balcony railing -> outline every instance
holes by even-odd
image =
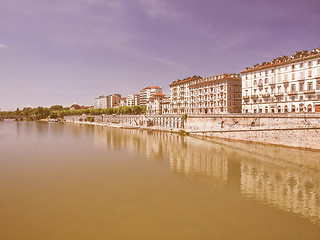
[[[249,99],[251,97],[247,95],[242,97],[244,98],[242,99]]]
[[[254,99],[258,98],[258,95],[256,94],[254,94],[250,96],[252,97],[250,98]]]
[[[283,93],[278,92],[278,93],[273,94],[278,97],[279,96],[283,96]]]
[[[263,83],[258,83],[258,87],[262,87],[263,85]]]
[[[266,94],[262,94],[262,98],[263,97],[265,98],[270,97],[270,93],[264,93]]]
[[[305,90],[304,93],[307,94],[314,94],[315,93],[315,89],[311,89],[309,90]]]
[[[288,95],[297,95],[299,93],[296,91],[292,91],[288,92]]]

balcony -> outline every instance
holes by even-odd
[[[289,83],[289,81],[290,80],[286,79],[284,80],[283,81],[284,85],[285,84]]]
[[[282,96],[283,96],[283,93],[278,92],[278,93],[273,94],[277,97]]]
[[[297,95],[299,93],[296,91],[292,91],[287,93],[289,94],[287,95]]]
[[[242,97],[244,98],[242,99],[249,99],[251,97],[247,95]]]
[[[263,87],[263,83],[258,83],[257,87],[258,86],[259,87]]]
[[[305,90],[304,93],[307,94],[314,94],[315,93],[315,89],[311,89],[309,90]]]
[[[263,96],[261,97],[265,98],[270,97],[270,93],[266,93],[261,95]]]
[[[254,94],[250,96],[252,97],[250,98],[254,99],[258,98],[258,95],[256,94]]]
[[[270,81],[269,85],[270,84],[271,85],[275,85],[276,84],[275,81]]]

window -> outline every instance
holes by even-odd
[[[295,65],[292,65],[292,71],[294,71],[295,67]]]
[[[316,88],[318,90],[320,90],[320,80],[317,80],[317,81],[316,85],[317,83]]]
[[[294,92],[296,91],[296,87],[295,84],[292,84],[291,87],[291,91]]]
[[[300,63],[300,68],[303,68],[303,63]]]
[[[320,59],[318,59],[317,62],[318,66],[320,63]]]
[[[308,85],[308,90],[312,90],[313,89],[312,82],[309,82]]]
[[[265,78],[265,84],[268,84],[269,82],[268,78]]]
[[[295,75],[296,74],[292,73],[292,80],[295,80]]]
[[[309,70],[308,73],[308,77],[312,77],[312,70]]]
[[[308,63],[309,68],[310,66],[311,68],[312,63],[310,60]]]
[[[301,83],[299,85],[299,90],[301,93],[304,89],[304,85],[305,84]]]
[[[258,85],[257,84],[257,80],[254,80],[254,86]]]

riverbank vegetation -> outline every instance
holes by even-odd
[[[64,116],[79,115],[85,114],[90,115],[103,115],[101,114],[112,115],[114,114],[119,115],[129,115],[127,114],[133,115],[146,114],[146,106],[121,107],[119,108],[95,109],[81,109],[71,110],[60,105],[54,105],[49,108],[43,107],[32,108],[28,107],[24,108],[21,111],[18,107],[15,111],[1,111],[0,116],[6,117],[9,116],[19,116],[27,118],[33,118],[37,120],[50,118],[52,119],[63,118]]]

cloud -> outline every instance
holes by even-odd
[[[167,4],[163,1],[157,0],[136,0],[146,11],[149,16],[155,18],[160,17],[164,17],[168,19],[176,19],[181,17],[181,15],[174,11],[168,8]]]
[[[1,44],[0,45],[0,50],[7,49],[9,48],[7,45]]]

